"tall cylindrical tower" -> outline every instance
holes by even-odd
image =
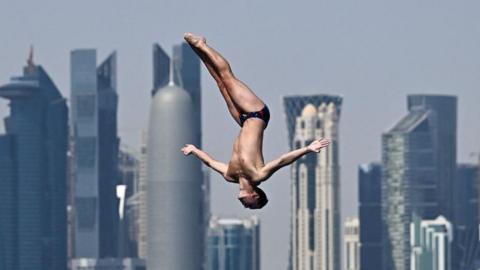
[[[186,90],[171,84],[155,92],[151,106],[148,140],[148,189],[147,193],[148,209],[148,269],[163,270],[202,270],[203,246],[202,210],[203,206],[201,184],[202,175],[200,162],[192,156],[186,157],[179,151],[185,143],[196,143],[195,119],[192,101]]]

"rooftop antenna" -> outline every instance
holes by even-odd
[[[29,56],[27,60],[27,70],[29,74],[33,73],[35,69],[35,65],[33,60],[34,54],[34,48],[32,44],[30,47]]]

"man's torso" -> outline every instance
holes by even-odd
[[[259,175],[259,171],[264,165],[262,150],[263,138],[263,132],[266,124],[260,119],[248,119],[242,128],[239,135],[235,141],[233,148],[231,160],[228,164],[228,169],[226,175],[226,180],[233,182],[238,183],[240,177],[243,177],[251,181],[255,181]]]

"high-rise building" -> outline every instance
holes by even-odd
[[[148,254],[147,261],[148,269],[193,270],[203,269],[204,249],[204,219],[202,183],[203,175],[200,161],[194,157],[186,157],[179,151],[187,142],[200,146],[200,126],[195,121],[201,107],[196,107],[190,90],[186,90],[176,85],[171,75],[169,85],[154,90],[150,113],[148,140],[148,179],[147,183],[148,219]]]
[[[382,222],[381,213],[382,209],[381,204],[381,188],[382,174],[381,165],[376,163],[372,163],[359,166],[358,177],[358,186],[360,233],[360,270],[381,269],[382,261],[382,249],[383,245],[382,240]]]
[[[383,134],[382,141],[383,180],[382,185],[382,216],[384,227],[383,233],[384,249],[384,269],[407,270],[410,266],[410,224],[414,213],[422,219],[433,219],[442,214],[449,220],[452,215],[452,188],[456,165],[456,123],[457,101],[456,97],[450,96],[422,95],[412,95],[407,97],[409,113],[397,123],[387,132]]]
[[[156,91],[167,85],[169,81],[170,75],[170,58],[168,55],[159,44],[154,44],[153,47],[153,87],[151,92],[153,97],[155,95]]]
[[[454,235],[452,251],[452,269],[465,270],[478,270],[475,266],[475,262],[480,259],[479,226],[478,206],[479,200],[479,169],[478,165],[468,164],[459,164],[457,168],[456,178],[454,183],[453,194],[454,201],[453,222]]]
[[[119,160],[119,182],[117,188],[117,195],[120,201],[119,204],[119,247],[119,257],[123,258],[134,257],[132,258],[138,257],[137,246],[138,225],[139,207],[138,199],[136,200],[139,189],[139,160],[136,151],[125,145],[122,145],[120,149],[118,162]]]
[[[412,220],[410,232],[411,256],[411,266],[407,269],[414,270],[452,270],[451,263],[451,249],[453,237],[453,229],[451,223],[442,216],[440,216],[434,220],[421,220],[418,216],[414,216]]]
[[[74,163],[73,167],[75,183],[75,242],[74,258],[95,258],[116,257],[118,253],[118,200],[116,196],[116,188],[118,177],[118,157],[119,139],[117,135],[117,114],[118,96],[116,92],[116,53],[112,53],[97,69],[97,59],[96,50],[90,49],[80,49],[71,52],[71,82],[72,130]]]
[[[290,270],[340,270],[341,264],[341,243],[340,198],[339,142],[338,129],[342,98],[337,96],[317,95],[310,96],[290,96],[284,98],[284,106],[286,114],[290,148],[295,149],[306,146],[316,139],[323,137],[331,139],[331,145],[317,154],[306,155],[295,162],[291,167],[292,187],[292,205],[290,261]]]
[[[173,57],[172,57],[174,72],[174,81],[176,85],[178,85],[187,91],[192,99],[195,113],[195,124],[198,126],[194,129],[199,133],[195,136],[199,138],[199,143],[201,143],[201,125],[202,121],[201,100],[201,82],[200,63],[200,59],[187,43],[183,42],[173,47]]]
[[[257,217],[253,216],[245,219],[220,219],[213,217],[210,222],[207,239],[207,259],[206,270],[260,270],[260,224]]]
[[[361,226],[358,218],[347,218],[344,225],[344,266],[346,270],[360,270],[360,226]]]
[[[0,196],[2,200],[0,207],[0,269],[16,270],[21,269],[39,269],[63,270],[67,268],[67,161],[68,139],[68,109],[65,100],[45,70],[33,63],[33,52],[32,51],[28,63],[24,69],[23,76],[13,77],[10,83],[0,86],[0,97],[9,100],[10,114],[4,119],[6,134],[0,134]]]
[[[135,223],[138,223],[138,229],[136,239],[137,239],[138,255],[139,258],[146,259],[148,255],[147,245],[148,233],[147,235],[148,222],[147,199],[147,187],[148,171],[147,167],[148,163],[147,144],[147,131],[142,129],[141,136],[140,149],[139,172],[139,181],[138,185],[139,191],[129,200],[135,201],[136,199],[138,206],[138,218]]]

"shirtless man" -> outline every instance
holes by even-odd
[[[185,33],[184,38],[201,59],[216,82],[231,114],[235,121],[241,126],[240,132],[234,143],[232,156],[228,165],[216,160],[203,151],[190,144],[185,145],[181,150],[185,155],[193,154],[207,165],[219,173],[229,182],[239,183],[240,191],[238,198],[246,208],[255,209],[263,208],[268,201],[266,194],[257,186],[269,178],[279,169],[292,163],[304,155],[312,152],[319,153],[321,149],[329,145],[329,140],[321,139],[313,141],[309,146],[289,152],[272,161],[265,164],[263,158],[262,147],[264,130],[268,124],[270,116],[269,110],[262,100],[255,95],[248,87],[234,76],[227,60],[207,44],[204,37],[196,36],[190,33]]]

